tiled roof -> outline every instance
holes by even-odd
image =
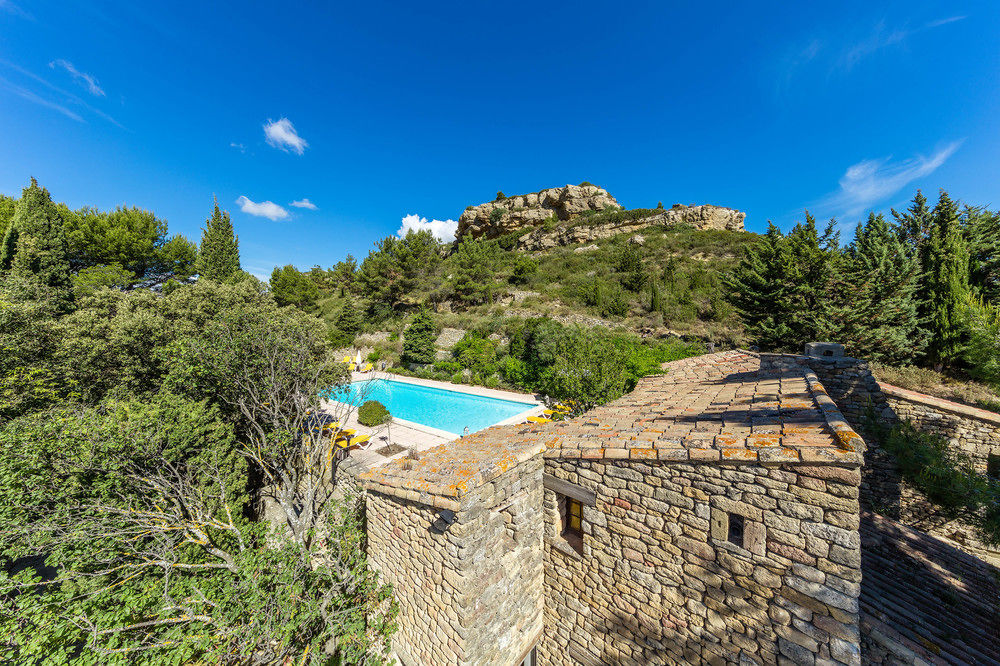
[[[944,541],[875,514],[864,513],[861,520],[862,554],[861,618],[862,632],[872,637],[909,663],[917,663],[913,656],[931,664],[1000,664],[1000,570]]]
[[[491,428],[423,452],[418,460],[395,461],[360,474],[365,485],[427,503],[450,507],[456,498],[481,483],[488,482],[516,463],[543,452],[546,457],[568,458],[658,460],[669,462],[787,463],[861,465],[864,443],[846,422],[813,373],[792,357],[731,350],[664,364],[666,374],[642,378],[633,392],[573,419],[540,425],[526,424]]]

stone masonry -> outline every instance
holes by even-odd
[[[859,483],[864,444],[838,410],[815,374],[797,358],[741,352],[725,352],[669,363],[666,375],[642,379],[632,393],[576,418],[553,423],[496,427],[436,447],[415,460],[394,461],[355,475],[366,490],[370,557],[393,587],[402,610],[394,648],[402,664],[517,664],[533,646],[540,664],[861,664],[858,596],[860,592]],[[569,505],[582,506],[582,535],[565,530]]]

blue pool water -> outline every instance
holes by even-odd
[[[483,429],[535,407],[534,403],[520,402],[481,396],[384,379],[374,379],[354,382],[341,389],[336,389],[329,394],[329,399],[359,406],[362,401],[376,400],[382,403],[393,417],[443,430],[460,436],[467,426],[470,433]]]

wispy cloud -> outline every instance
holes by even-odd
[[[236,149],[242,153],[246,153],[246,148],[244,144],[235,142],[231,142],[230,145],[232,148]]]
[[[883,201],[898,192],[908,184],[935,171],[953,154],[958,150],[963,140],[958,140],[945,145],[929,155],[917,155],[911,158],[895,161],[890,157],[863,160],[848,167],[839,181],[839,190],[831,194],[820,204],[820,208],[848,216],[856,215]]]
[[[92,106],[78,96],[51,83],[42,77],[11,62],[0,59],[0,66],[9,70],[44,87],[61,98],[59,102],[53,101],[7,79],[3,79],[6,83],[5,87],[21,97],[44,107],[56,110],[77,121],[86,122],[79,113],[67,107],[72,106],[85,109],[93,114],[122,129],[128,130],[113,117],[101,110]]]
[[[98,83],[95,77],[85,72],[81,72],[69,61],[62,59],[58,59],[49,63],[49,67],[54,69],[57,67],[64,69],[79,84],[84,87],[93,95],[103,97],[105,96],[105,92]]]
[[[964,14],[932,20],[913,27],[908,24],[890,26],[883,20],[862,31],[855,31],[853,37],[841,34],[812,36],[805,45],[788,50],[780,62],[780,72],[777,78],[777,93],[784,93],[799,73],[809,67],[827,68],[827,76],[848,73],[867,58],[888,48],[902,46],[914,35],[965,19]]]
[[[0,0],[0,10],[1,10],[19,17],[31,20],[35,20],[33,16],[21,8],[11,0]]]
[[[11,82],[0,75],[0,87],[1,87],[18,96],[33,103],[48,109],[54,110],[71,119],[78,122],[85,122],[81,116],[65,106],[42,97],[32,91]]]
[[[272,146],[288,152],[294,152],[301,156],[308,145],[307,141],[298,135],[291,121],[284,117],[276,121],[268,120],[263,127],[267,143]]]
[[[319,206],[317,206],[307,198],[302,198],[304,199],[292,201],[290,205],[294,207],[307,209],[312,210],[317,210]]]
[[[435,219],[428,221],[428,219],[415,214],[411,214],[403,217],[401,221],[401,225],[397,232],[398,237],[404,237],[409,230],[418,231],[429,230],[435,238],[442,242],[450,242],[455,240],[458,223],[454,220],[449,219],[444,221]]]
[[[270,201],[266,201],[258,203],[251,200],[245,196],[240,196],[236,201],[242,211],[253,216],[264,217],[273,221],[283,220],[289,217],[289,212],[281,206]]]

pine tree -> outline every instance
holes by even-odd
[[[238,238],[235,234],[228,212],[221,211],[216,199],[212,216],[207,219],[203,233],[197,261],[197,269],[200,277],[223,282],[234,278],[241,270],[238,243]]]
[[[818,231],[815,218],[806,210],[806,221],[796,225],[786,238],[789,249],[792,270],[789,275],[790,301],[795,315],[791,323],[793,348],[799,348],[805,342],[824,340],[835,336],[836,326],[834,322],[833,307],[829,297],[839,258],[838,237],[835,221],[831,220],[822,235]]]
[[[661,312],[663,309],[663,300],[659,285],[655,279],[650,282],[650,312]]]
[[[420,364],[434,363],[435,359],[435,328],[429,312],[422,309],[415,317],[405,332],[402,356],[402,360],[406,362]]]
[[[959,221],[958,206],[943,189],[934,210],[929,235],[921,250],[921,260],[923,275],[919,291],[922,314],[931,335],[927,356],[937,369],[958,359],[962,348],[963,326],[961,320],[962,305],[965,301],[968,289],[968,252]]]
[[[791,256],[787,241],[778,228],[770,221],[768,231],[762,240],[747,249],[733,273],[724,278],[728,299],[740,316],[750,337],[764,350],[788,349],[792,341],[795,315],[793,300],[794,290],[790,280],[792,269]]]
[[[47,190],[39,186],[33,177],[30,186],[24,189],[0,247],[0,270],[5,271],[10,292],[13,296],[28,299],[46,299],[55,313],[65,313],[72,310],[74,301],[63,221]]]
[[[966,207],[963,217],[965,221],[965,235],[969,246],[970,262],[970,285],[989,302],[1000,303],[1000,213],[990,212],[980,208]]]
[[[921,328],[917,307],[916,291],[920,270],[917,258],[908,252],[905,239],[882,216],[871,213],[866,222],[856,227],[854,240],[846,249],[841,281],[835,290],[838,302],[834,317],[840,324],[837,340],[845,344],[849,354],[858,358],[889,363],[905,363],[922,354],[927,341],[927,332]]]
[[[343,305],[335,323],[338,329],[350,334],[355,334],[361,329],[361,320],[360,315],[352,300],[348,298]]]
[[[891,208],[891,212],[897,224],[898,235],[913,256],[919,256],[921,248],[928,238],[932,224],[933,211],[928,207],[926,198],[918,189],[911,204],[907,210],[901,213]]]

